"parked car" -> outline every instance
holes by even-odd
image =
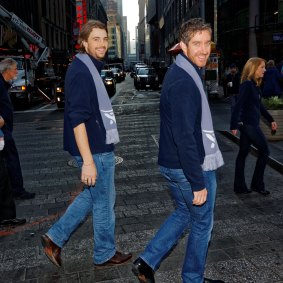
[[[134,78],[134,85],[137,90],[142,89],[153,89],[155,90],[159,88],[159,83],[158,76],[154,68],[138,68],[137,71],[136,75]]]
[[[115,81],[113,72],[110,70],[102,70],[101,72],[101,76],[104,82],[104,84],[108,93],[109,97],[113,97],[116,92],[116,81]]]
[[[116,93],[116,83],[114,77],[114,76],[111,70],[102,70],[101,72],[101,76],[105,86],[108,93],[108,96],[111,97]],[[58,83],[57,84],[55,90],[55,100],[58,108],[64,108],[65,103],[64,98],[64,82],[63,80]]]

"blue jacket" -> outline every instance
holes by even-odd
[[[205,188],[203,176],[203,171],[201,167],[203,163],[205,154],[202,140],[201,121],[202,112],[201,101],[201,95],[193,79],[182,69],[174,63],[168,70],[164,79],[161,95],[160,104],[160,131],[159,152],[158,161],[159,165],[169,168],[176,169],[183,169],[184,174],[191,185],[193,191],[199,191]],[[201,76],[200,69],[191,62],[200,76]],[[183,55],[186,59],[188,58]]]
[[[114,151],[114,144],[106,145],[106,132],[102,120],[99,109],[98,99],[95,84],[90,72],[86,65],[76,58],[75,58],[67,71],[65,81],[65,101],[64,124],[64,149],[74,156],[81,156],[76,143],[73,129],[80,124],[85,123],[90,149],[93,154]],[[103,67],[103,63],[90,56],[99,73]]]
[[[13,106],[10,97],[8,93],[8,89],[10,88],[10,84],[4,80],[3,76],[0,73],[0,116],[2,116],[5,122],[5,125],[1,128],[4,134],[6,140],[12,139],[13,123]]]
[[[236,104],[233,110],[231,117],[230,129],[238,129],[238,122],[240,122],[257,127],[259,126],[260,116],[261,115],[270,123],[274,121],[272,117],[264,107],[261,102],[261,92],[260,87],[256,86],[255,82],[251,80],[247,80],[240,85],[240,91],[238,99]]]
[[[268,67],[264,75],[263,95],[263,97],[280,96],[281,92],[280,82],[279,80],[283,77],[280,73],[276,67],[270,67],[269,69]]]

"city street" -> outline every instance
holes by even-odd
[[[46,258],[39,239],[65,210],[69,204],[82,189],[82,185],[79,180],[80,170],[75,167],[69,154],[62,149],[63,129],[63,110],[58,110],[56,104],[40,104],[24,111],[16,111],[14,117],[15,122],[14,137],[19,151],[26,190],[37,193],[34,200],[17,201],[17,217],[27,219],[27,223],[20,227],[0,228],[0,283],[19,282],[41,283],[50,282],[69,282],[131,283],[138,282],[131,272],[131,263],[115,267],[95,268],[92,261],[93,249],[92,219],[91,214],[72,236],[62,251],[63,268],[57,268]],[[234,166],[239,146],[220,133],[229,129],[230,105],[221,99],[214,98],[210,101],[214,124],[219,144],[226,164],[217,171],[218,187],[213,234],[207,260],[206,278],[221,279],[228,283],[283,283],[283,205],[282,174],[268,166],[265,173],[266,189],[271,191],[270,196],[265,197],[254,192],[248,195],[234,195],[233,190]],[[159,128],[159,105],[160,91],[135,91],[132,78],[128,75],[125,81],[117,85],[117,93],[112,99],[113,108],[115,112],[121,141],[116,147],[116,171],[115,180],[117,195],[115,210],[116,214],[116,235],[117,249],[124,252],[128,251],[133,253],[133,260],[142,251],[165,219],[174,209],[165,181],[160,174],[157,163]],[[181,283],[181,271],[187,236],[185,233],[177,246],[160,266],[155,275],[157,283]],[[271,143],[271,156],[283,163],[282,152],[283,142]],[[247,160],[246,177],[249,185],[256,158],[251,154]]]

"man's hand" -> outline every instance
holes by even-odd
[[[207,190],[206,188],[202,189],[204,190],[198,191],[193,192],[194,195],[193,204],[199,206],[205,203],[207,199]]]
[[[278,126],[277,127],[277,123],[275,121],[271,123],[271,129],[274,131],[276,131]]]
[[[5,122],[3,118],[1,116],[0,119],[0,128],[2,128],[4,126]]]
[[[93,161],[91,164],[84,164],[82,165],[81,176],[81,181],[85,184],[89,186],[94,186],[96,181],[97,174],[97,170],[95,165]]]

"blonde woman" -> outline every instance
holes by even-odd
[[[248,60],[244,66],[242,74],[238,100],[232,113],[230,127],[232,134],[236,135],[239,128],[240,132],[240,149],[236,161],[234,185],[234,192],[238,194],[250,193],[251,191],[255,191],[263,195],[269,195],[269,191],[265,189],[264,180],[263,182],[264,171],[268,160],[269,150],[267,141],[259,126],[260,114],[270,123],[272,131],[276,131],[277,125],[273,118],[264,107],[261,102],[261,96],[262,96],[260,87],[265,71],[265,59],[254,57]],[[244,172],[245,168],[245,161],[250,149],[250,145],[254,145],[258,150],[258,156],[252,180],[250,190],[246,185]]]

